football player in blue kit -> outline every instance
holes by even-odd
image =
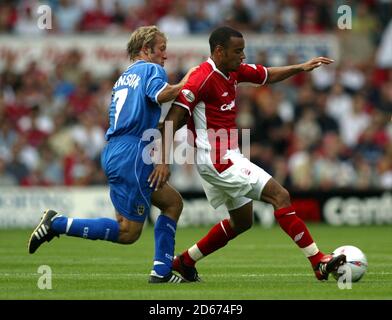
[[[62,234],[95,240],[99,239],[124,244],[132,244],[140,237],[145,219],[149,215],[151,203],[162,211],[155,224],[155,254],[153,266],[149,279],[149,283],[163,283],[167,282],[178,283],[185,281],[171,271],[174,252],[176,225],[182,210],[183,203],[180,194],[167,183],[158,190],[148,182],[148,178],[154,168],[151,159],[151,141],[143,135],[147,130],[157,129],[161,113],[160,105],[175,98],[193,70],[192,68],[178,84],[170,85],[163,67],[167,58],[166,47],[167,37],[155,26],[139,27],[133,32],[127,46],[127,51],[132,63],[119,78],[113,87],[112,98],[109,113],[110,126],[106,133],[107,144],[102,152],[101,162],[108,179],[111,199],[116,211],[116,220],[107,218],[87,219],[68,218],[52,210],[47,210],[31,235],[28,245],[29,252],[34,253],[42,243]]]

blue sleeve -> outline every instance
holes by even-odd
[[[159,94],[167,85],[167,75],[164,69],[159,65],[155,64],[151,64],[151,68],[149,71],[150,75],[146,84],[146,93],[149,98],[154,102],[159,104],[160,103],[156,100]]]

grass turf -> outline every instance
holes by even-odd
[[[357,246],[363,250],[367,256],[370,269],[360,282],[352,284],[352,289],[340,290],[333,278],[326,282],[318,282],[312,272],[309,263],[302,253],[279,227],[266,229],[256,226],[231,242],[224,248],[199,262],[198,269],[203,281],[202,283],[150,285],[147,281],[153,258],[153,229],[147,226],[138,242],[129,246],[114,244],[102,241],[92,241],[63,236],[43,245],[35,254],[29,255],[27,251],[27,243],[31,230],[0,230],[0,299],[74,299],[185,300],[213,300],[305,299],[392,299],[392,226],[334,227],[318,224],[308,224],[311,232],[322,251],[329,252],[342,245],[349,244]],[[191,245],[208,231],[208,227],[178,229],[175,252],[180,252]],[[37,284],[42,274],[37,271],[40,265],[49,265],[52,272],[52,290],[40,290]]]

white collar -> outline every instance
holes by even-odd
[[[217,72],[222,75],[225,79],[229,80],[230,78],[230,76],[228,77],[217,68],[214,61],[213,61],[210,56],[207,60],[208,63],[212,66],[213,70]]]

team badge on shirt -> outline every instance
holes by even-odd
[[[140,215],[143,215],[145,210],[145,209],[144,205],[138,205],[137,209],[137,213]]]
[[[194,95],[191,91],[187,89],[185,89],[181,90],[181,91],[187,101],[191,103],[195,100],[195,96]]]
[[[250,170],[246,168],[241,168],[241,171],[244,175],[249,176],[251,174],[251,170]]]

